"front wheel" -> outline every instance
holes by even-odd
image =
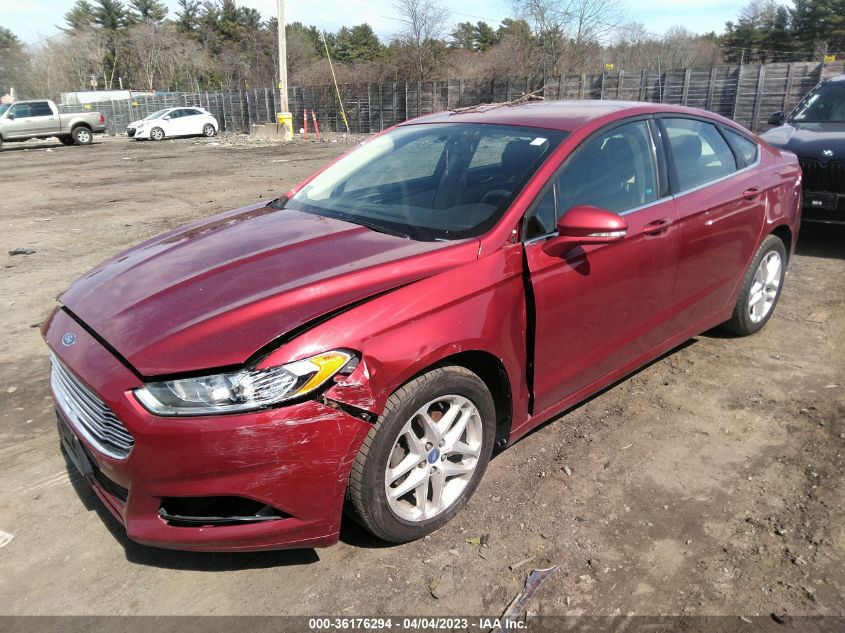
[[[91,131],[87,128],[79,125],[78,127],[74,128],[71,134],[73,141],[76,145],[87,145],[92,143],[93,135]]]
[[[210,124],[205,124],[203,128],[202,133],[205,137],[212,137],[216,135],[216,131],[213,125],[209,123]]]
[[[365,439],[354,462],[349,481],[348,497],[355,519],[376,536],[386,541],[401,543],[421,538],[445,524],[464,506],[479,484],[491,456],[496,432],[495,406],[485,383],[474,373],[462,367],[448,366],[429,371],[397,390],[389,399],[384,411]]]
[[[165,135],[163,130],[159,127],[155,127],[150,130],[150,139],[155,141],[159,141],[163,140]]]
[[[784,242],[776,236],[770,235],[765,238],[754,257],[744,277],[732,318],[724,324],[727,329],[736,335],[745,336],[752,334],[762,329],[771,317],[779,299],[785,277],[787,258]]]

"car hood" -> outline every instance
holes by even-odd
[[[262,203],[203,220],[147,241],[98,266],[70,286],[59,298],[62,304],[122,356],[143,376],[165,375],[242,364],[260,348],[312,320],[369,297],[477,258],[478,240],[447,242],[420,242],[380,233],[351,223],[290,210],[280,210]]]
[[[784,149],[794,153],[802,158],[824,161],[845,159],[845,123],[788,123],[777,128],[772,129],[761,135],[763,139],[780,149]]]

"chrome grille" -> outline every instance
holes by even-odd
[[[134,444],[134,440],[132,436],[106,404],[93,393],[66,367],[51,353],[51,387],[60,409],[76,431],[99,451],[112,458],[122,460],[127,458]]]
[[[816,160],[800,159],[799,161],[802,169],[804,182],[804,190],[810,192],[820,192],[845,193],[845,161],[832,161],[825,163]]]

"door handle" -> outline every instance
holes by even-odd
[[[743,192],[742,197],[746,200],[754,200],[760,193],[759,189],[755,187],[747,189]]]
[[[643,228],[643,233],[647,235],[658,235],[666,231],[672,223],[672,218],[661,218],[663,219],[656,220],[647,224]]]

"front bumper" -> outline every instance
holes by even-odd
[[[123,460],[105,455],[73,427],[73,416],[58,404],[63,443],[73,462],[80,465],[79,450],[89,459],[91,468],[80,468],[100,499],[124,526],[129,539],[148,545],[185,550],[252,550],[326,546],[337,542],[345,490],[351,465],[370,425],[358,418],[314,400],[254,413],[192,418],[168,418],[151,415],[137,401],[131,391],[143,382],[67,313],[59,309],[45,324],[43,333],[52,351],[90,391],[102,399],[135,439],[130,454]],[[210,497],[234,497],[274,508],[276,515],[272,520],[223,525],[187,525],[167,520],[162,500],[184,500]],[[68,347],[61,342],[67,332],[76,334],[76,342]]]
[[[802,221],[832,224],[845,224],[845,194],[838,193],[805,191],[803,197]]]

